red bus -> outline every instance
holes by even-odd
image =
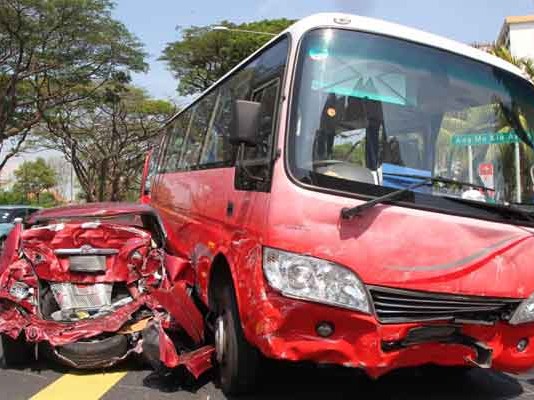
[[[301,20],[237,66],[172,119],[149,172],[150,202],[159,212],[180,248],[192,261],[196,274],[196,293],[204,305],[213,328],[222,387],[226,393],[239,393],[253,388],[263,357],[336,364],[361,369],[376,378],[394,369],[431,363],[460,368],[483,367],[518,373],[534,366],[534,267],[534,186],[529,171],[534,163],[534,87],[517,68],[484,52],[440,37],[381,21],[348,15],[320,14]]]

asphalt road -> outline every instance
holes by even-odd
[[[454,374],[451,370],[439,368],[408,369],[396,372],[374,381],[351,369],[279,363],[270,363],[265,369],[262,385],[256,394],[244,399],[304,399],[308,400],[341,399],[381,399],[402,400],[406,399],[469,400],[534,399],[534,375],[517,377],[485,370],[473,370],[463,375]],[[106,400],[167,399],[183,400],[192,399],[217,400],[226,398],[217,388],[209,374],[193,384],[179,375],[160,377],[136,361],[130,361],[108,372],[99,371],[91,373],[73,373],[45,360],[40,360],[23,369],[0,369],[0,400],[28,399],[33,397],[37,400],[59,399],[80,400],[102,398]]]

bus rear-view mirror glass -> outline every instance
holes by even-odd
[[[233,105],[233,129],[231,129],[230,142],[235,145],[245,144],[247,146],[254,146],[258,144],[258,134],[257,134],[260,121],[261,108],[261,104],[262,103],[242,100],[236,100]]]

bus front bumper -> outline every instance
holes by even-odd
[[[245,333],[248,340],[259,348],[266,357],[295,361],[309,361],[322,364],[333,364],[362,369],[371,377],[376,378],[394,369],[432,364],[447,366],[470,366],[494,369],[514,373],[524,372],[534,367],[534,323],[515,326],[504,323],[489,325],[433,323],[380,324],[374,316],[352,311],[286,298],[272,292],[244,320]],[[324,327],[332,328],[331,334],[325,337],[329,330]]]

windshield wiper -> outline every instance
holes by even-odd
[[[445,177],[439,175],[432,177],[427,177],[419,175],[414,174],[410,174],[392,173],[383,172],[383,175],[399,177],[414,179],[426,179],[430,178],[434,181],[430,183],[433,183],[435,182],[448,184],[452,185],[456,184],[456,185],[464,187],[468,186],[476,189],[480,189],[486,191],[484,192],[494,191],[494,189],[481,185],[467,182]]]
[[[455,184],[465,187],[467,186],[480,189],[487,191],[492,191],[493,189],[484,186],[473,184],[439,176],[430,177],[426,177],[418,175],[414,175],[390,173],[384,173],[384,175],[396,176],[417,179],[423,179],[419,182],[413,183],[405,188],[397,190],[387,194],[368,201],[357,206],[349,208],[343,208],[341,211],[341,217],[344,219],[351,219],[365,210],[374,207],[375,205],[401,198],[406,194],[420,187],[436,183]]]
[[[445,195],[444,197],[451,200],[460,202],[476,207],[482,207],[496,212],[502,215],[508,215],[513,214],[521,216],[522,218],[531,222],[534,222],[534,217],[533,213],[528,211],[513,203],[506,202],[503,204],[490,203],[450,196]],[[450,184],[456,184],[463,187],[471,187],[475,189],[479,189],[484,191],[487,193],[490,191],[494,191],[495,189],[480,185],[456,180],[439,176],[434,177],[435,181]],[[417,179],[424,178],[419,175],[415,175],[395,173],[383,173],[383,175],[396,176]]]

